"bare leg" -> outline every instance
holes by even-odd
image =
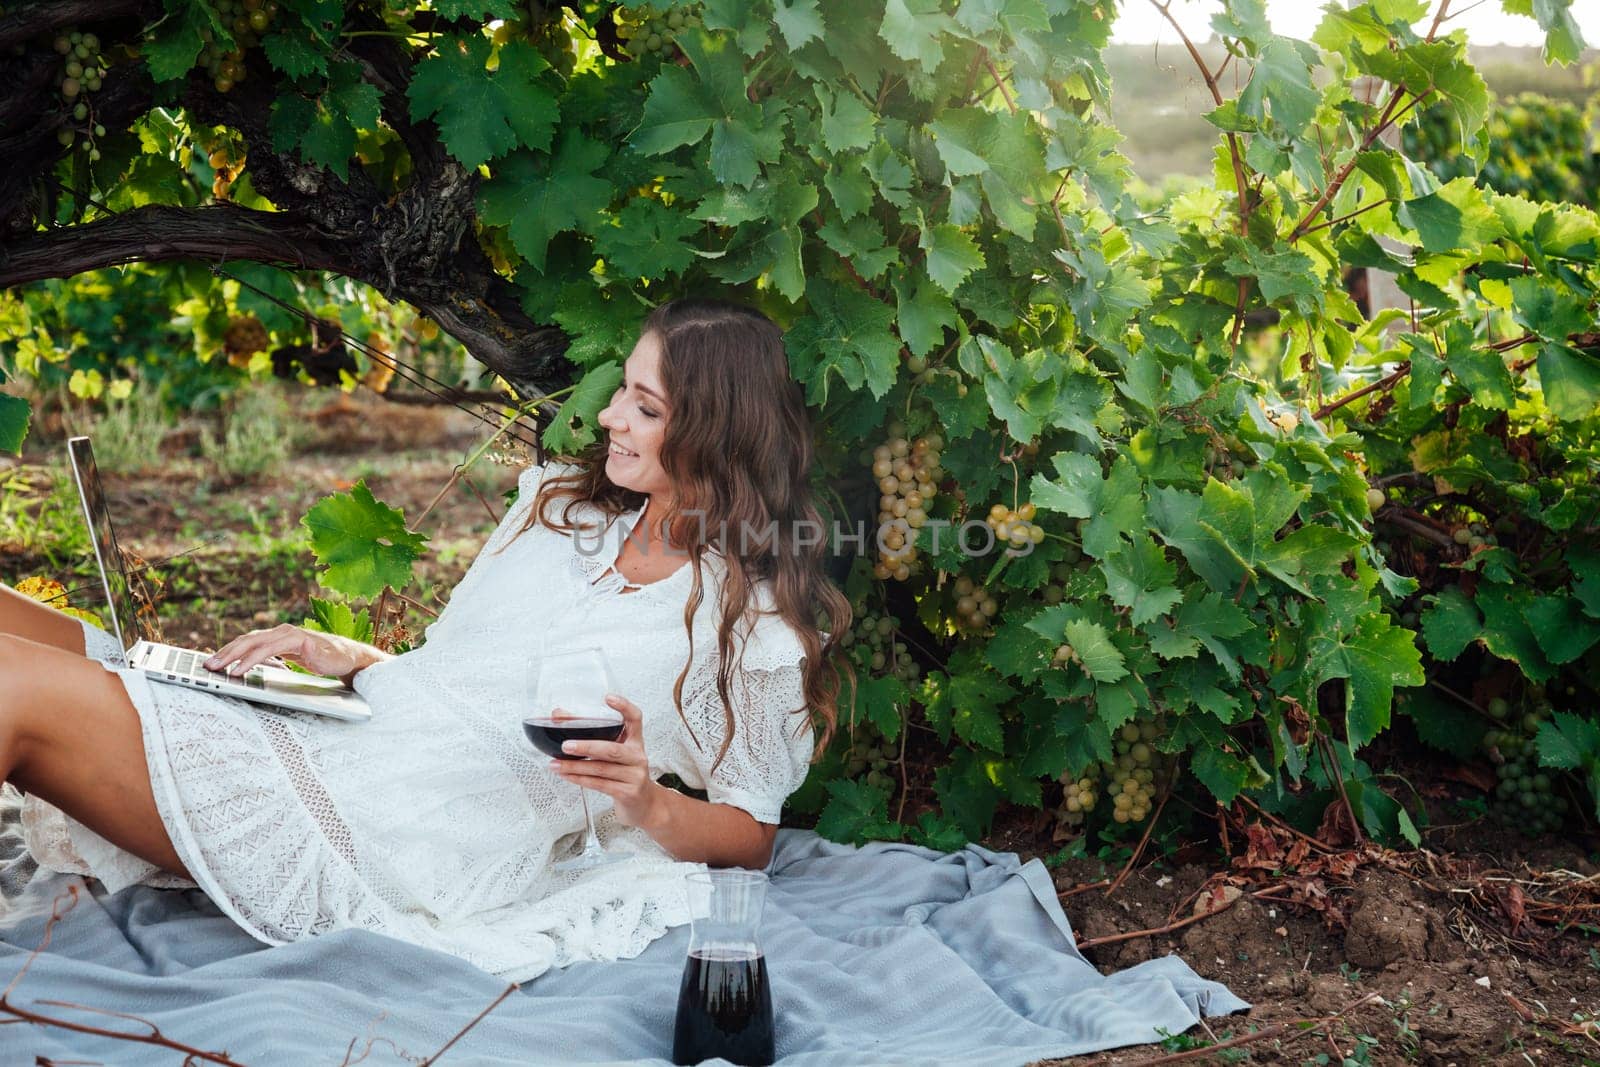
[[[85,652],[84,630],[76,619],[49,606],[27,597],[0,583],[0,633],[18,636],[39,644],[47,645],[83,656]]]
[[[118,677],[98,663],[61,649],[0,633],[0,778],[58,807],[116,845],[175,874],[188,875],[170,841],[156,807],[147,768],[139,717]]]

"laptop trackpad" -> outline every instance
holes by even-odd
[[[240,681],[253,688],[295,695],[332,695],[347,694],[353,691],[337,679],[297,672],[282,668],[266,666],[259,666],[246,673]]]

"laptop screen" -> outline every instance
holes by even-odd
[[[108,506],[95,464],[89,438],[81,436],[68,441],[69,458],[104,585],[115,635],[126,651],[139,638],[140,630],[124,561],[117,544]]]

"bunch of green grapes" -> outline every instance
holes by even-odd
[[[96,34],[74,31],[57,35],[53,42],[54,50],[63,58],[57,87],[62,99],[71,109],[71,115],[78,128],[64,128],[58,132],[58,141],[64,147],[70,147],[81,137],[88,149],[89,158],[96,162],[102,157],[95,140],[106,135],[105,126],[91,120],[93,110],[88,95],[102,87],[106,61],[100,51],[100,42]]]
[[[899,625],[899,619],[893,615],[866,612],[858,614],[854,624],[840,640],[858,669],[876,674],[889,673],[910,686],[920,679],[921,669],[910,654],[907,644],[892,639]]]
[[[1497,535],[1490,531],[1480,522],[1473,521],[1454,530],[1453,537],[1455,543],[1475,551],[1480,548],[1497,545],[1498,541]]]
[[[928,520],[927,510],[938,491],[937,482],[944,472],[939,464],[943,439],[937,434],[927,434],[910,441],[906,438],[903,424],[896,422],[889,425],[889,439],[870,452],[870,463],[880,494],[876,528],[872,531],[879,554],[873,573],[880,580],[908,580],[917,559],[916,533]],[[877,537],[879,529],[885,527],[880,544]]]
[[[207,161],[214,171],[214,176],[212,189],[214,197],[219,200],[226,199],[232,183],[244,169],[245,161],[245,152],[242,145],[219,140],[215,147],[211,148],[207,157]]]
[[[1099,800],[1099,774],[1097,768],[1091,767],[1087,772],[1075,776],[1069,772],[1063,772],[1058,779],[1064,786],[1063,799],[1056,813],[1058,822],[1074,827],[1081,826],[1088,813],[1094,810]]]
[[[1101,765],[1107,785],[1106,792],[1112,803],[1112,819],[1119,824],[1142,822],[1149,814],[1153,805],[1158,755],[1150,743],[1159,735],[1159,728],[1153,720],[1136,720],[1123,725],[1114,739],[1115,760]]]
[[[1066,584],[1073,576],[1082,557],[1081,551],[1075,545],[1068,545],[1062,559],[1051,565],[1050,572],[1050,579],[1043,588],[1041,595],[1045,604],[1051,605],[1059,604],[1065,598]]]
[[[998,610],[998,603],[987,587],[980,586],[970,577],[963,575],[954,582],[954,590],[957,600],[955,604],[958,624],[967,630],[980,631],[988,627]]]
[[[207,28],[200,31],[203,43],[198,64],[206,70],[218,92],[227,93],[246,77],[245,52],[258,42],[260,37],[274,22],[279,12],[279,4],[274,0],[216,0],[216,11],[230,31],[234,42],[233,50],[225,50]]]
[[[619,8],[616,13],[617,35],[631,56],[641,58],[649,54],[662,54],[673,48],[677,33],[700,25],[698,5],[647,4]]]
[[[985,520],[993,531],[997,544],[1008,545],[1013,548],[1019,548],[1030,543],[1034,545],[1040,544],[1045,539],[1045,530],[1032,522],[1036,512],[1035,504],[1028,502],[1017,508],[1010,508],[998,503],[992,506]]]
[[[864,781],[869,785],[881,788],[892,788],[894,780],[889,770],[895,754],[891,745],[869,724],[859,723],[852,736],[851,746],[845,758],[845,772],[852,780],[865,775]]]
[[[1551,706],[1537,699],[1528,710],[1519,715],[1507,700],[1497,697],[1488,702],[1487,710],[1496,721],[1506,723],[1505,727],[1492,729],[1485,734],[1482,744],[1496,764],[1495,815],[1503,822],[1541,832],[1555,832],[1561,828],[1568,806],[1567,798],[1554,794],[1555,778],[1539,766],[1534,739],[1541,723],[1551,715]]]

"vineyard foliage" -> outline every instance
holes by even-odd
[[[558,453],[586,446],[647,308],[680,292],[717,292],[759,305],[781,323],[819,435],[821,484],[841,523],[884,506],[920,520],[889,568],[859,558],[845,585],[866,625],[851,637],[862,679],[838,741],[796,799],[836,838],[901,837],[944,846],[985,834],[1001,802],[1057,810],[1065,827],[1135,828],[1168,783],[1230,803],[1242,794],[1311,826],[1337,801],[1370,833],[1415,837],[1421,810],[1379,759],[1398,706],[1421,740],[1499,769],[1498,805],[1558,819],[1574,774],[1599,784],[1600,492],[1595,486],[1600,337],[1594,329],[1600,220],[1558,184],[1495,185],[1490,97],[1442,0],[1383,0],[1328,10],[1309,42],[1274,35],[1261,0],[1226,0],[1212,23],[1235,69],[1215,78],[1216,181],[1144,210],[1105,114],[1104,49],[1115,8],[1105,0],[712,0],[696,3],[531,5],[505,0],[363,5],[364,29],[334,0],[278,0],[273,25],[224,71],[237,29],[210,0],[169,0],[136,55],[159,85],[271,77],[279,87],[267,150],[392,190],[406,185],[410,150],[383,121],[382,86],[346,49],[352,32],[400,34],[416,62],[403,103],[477,179],[473,236],[518,287],[529,316],[567,331],[575,385],[543,436]],[[112,206],[188,201],[204,148],[229,136],[162,109],[98,141],[91,180]],[[319,509],[331,587],[363,597],[407,580],[410,549],[386,538],[405,526],[379,502],[351,495]],[[1507,11],[1540,20],[1550,61],[1573,63],[1583,45],[1565,0],[1500,0]],[[1392,276],[1409,306],[1365,313],[1346,286],[1354,268]],[[1429,156],[1454,161],[1444,176],[1394,145],[1425,112]],[[898,796],[906,761],[933,795]],[[0,443],[15,446],[22,430],[8,405]]]

